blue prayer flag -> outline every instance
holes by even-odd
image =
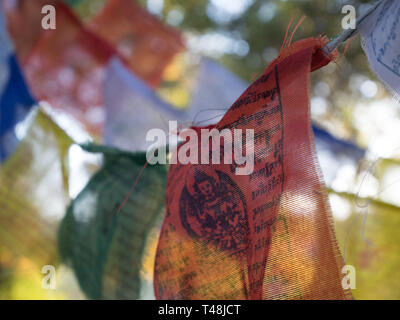
[[[3,162],[14,150],[18,143],[18,139],[15,132],[16,125],[20,122],[24,120],[26,116],[35,102],[29,91],[12,49],[12,44],[8,36],[2,7],[0,6],[0,91],[0,161]]]

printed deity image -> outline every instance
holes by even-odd
[[[221,171],[216,171],[210,166],[204,166],[200,168],[191,168],[186,177],[186,182],[179,201],[180,208],[179,209],[181,221],[183,226],[191,237],[200,239],[207,244],[222,250],[230,250],[241,251],[245,250],[246,241],[245,237],[248,233],[248,228],[247,209],[245,199],[241,190],[229,176]]]
[[[219,130],[228,129],[254,129],[254,170],[247,175],[235,175],[236,164],[171,164],[167,182],[166,201],[166,214],[159,241],[155,265],[154,283],[156,298],[163,299],[350,299],[352,294],[342,288],[340,272],[343,262],[336,244],[327,197],[316,158],[309,112],[308,93],[309,73],[328,63],[334,56],[327,57],[319,50],[327,40],[318,38],[300,41],[285,49],[281,54],[232,106],[215,128]],[[186,144],[181,144],[174,154],[190,149]],[[198,132],[202,128],[192,128]],[[210,150],[210,156],[216,150]]]

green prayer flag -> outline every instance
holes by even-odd
[[[81,288],[90,299],[138,299],[143,297],[143,287],[146,273],[152,273],[153,265],[148,265],[146,271],[145,254],[151,232],[160,221],[164,206],[164,201],[167,167],[162,165],[146,166],[146,153],[133,153],[123,152],[113,148],[90,145],[82,146],[86,151],[94,153],[101,153],[104,159],[102,168],[92,178],[87,185],[70,205],[59,229],[59,245],[61,260],[73,267]],[[151,278],[147,283],[151,286]]]

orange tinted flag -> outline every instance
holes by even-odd
[[[93,134],[101,134],[104,118],[104,113],[102,91],[105,75],[105,67],[109,60],[116,52],[98,37],[84,28],[76,16],[63,4],[59,2],[54,2],[57,14],[56,29],[46,31],[30,53],[23,66],[30,86],[38,100],[44,100],[50,103],[53,108],[69,113],[86,126]]]
[[[177,52],[183,50],[183,44],[181,34],[177,31],[165,25],[141,7],[135,1],[121,0],[110,0],[103,10],[91,23],[91,28],[98,34],[105,39],[111,44],[116,47],[118,51],[129,63],[131,69],[140,77],[150,84],[156,86],[160,81],[163,72],[165,68]]]
[[[254,147],[249,149],[249,153],[254,156],[254,169],[243,175],[236,175],[236,164],[181,164],[171,165],[167,185],[166,197],[167,209],[158,246],[155,267],[155,291],[157,299],[351,299],[351,293],[342,288],[342,275],[343,260],[337,246],[326,191],[317,160],[309,110],[309,72],[329,63],[331,58],[324,57],[320,49],[325,41],[319,38],[300,41],[285,49],[277,60],[270,64],[261,77],[253,83],[233,105],[216,127],[220,132],[224,129],[254,129]],[[217,148],[210,153],[224,151]],[[225,139],[223,147],[227,147]]]

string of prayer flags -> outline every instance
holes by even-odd
[[[29,257],[41,267],[48,264],[54,265],[57,253],[57,228],[69,201],[68,190],[68,150],[73,141],[44,113],[39,109],[34,111],[29,129],[13,155],[9,157],[0,170],[0,243],[17,255]]]
[[[15,131],[17,124],[23,121],[35,102],[28,89],[20,69],[13,52],[13,46],[8,36],[4,19],[3,9],[0,4],[0,88],[0,162],[4,161],[14,150],[19,142]]]
[[[72,116],[86,127],[94,135],[100,136],[102,132],[104,119],[104,109],[102,91],[104,83],[106,65],[111,57],[117,54],[114,50],[93,33],[85,29],[76,16],[61,2],[55,2],[57,17],[57,28],[53,30],[46,30],[46,34],[39,41],[31,52],[23,67],[30,86],[37,99],[47,101],[55,110],[64,112]]]
[[[253,171],[238,163],[182,164],[181,159],[187,160],[184,155],[198,156],[199,139],[190,140],[179,147],[172,157],[178,164],[171,164],[167,181],[166,202],[166,212],[157,250],[154,278],[155,295],[159,299],[351,299],[351,292],[342,288],[342,270],[344,263],[337,245],[326,191],[317,161],[309,109],[309,73],[329,63],[333,57],[326,57],[320,49],[328,40],[321,38],[311,38],[297,42],[283,50],[280,55],[250,87],[237,100],[217,125],[204,128],[193,128],[199,136],[201,129],[254,130],[254,139],[240,139],[248,161],[254,159]],[[234,154],[225,139],[222,145],[214,144],[204,152],[210,163],[211,154],[220,155],[226,148],[228,156]]]
[[[118,0],[110,0],[99,15],[94,18],[90,25],[91,29],[98,34],[116,48],[120,55],[127,60],[131,69],[138,76],[152,86],[157,86],[160,82],[164,70],[176,54],[184,49],[182,35],[177,31],[165,25],[134,1]]]
[[[150,129],[162,129],[168,132],[169,128],[168,121],[181,121],[188,118],[185,113],[174,108],[161,100],[154,90],[131,72],[117,59],[112,59],[107,70],[105,83],[104,94],[106,109],[106,117],[104,135],[105,144],[112,146],[131,151],[147,150],[147,148],[151,146],[152,142],[146,140],[146,135]]]
[[[357,28],[362,36],[362,42],[363,48],[367,56],[372,69],[383,82],[394,94],[397,99],[400,99],[400,42],[398,38],[400,35],[400,3],[395,0],[382,0],[382,2],[373,13],[372,13],[359,24]]]
[[[154,263],[151,252],[155,255],[157,237],[151,234],[160,222],[161,214],[164,210],[167,169],[165,165],[148,166],[142,171],[143,167],[146,163],[146,154],[124,152],[108,147],[90,145],[81,146],[88,152],[102,154],[104,159],[102,168],[94,175],[86,186],[70,205],[59,229],[59,248],[62,261],[73,268],[83,292],[91,299],[131,299],[148,298],[153,296],[144,290],[146,281],[150,282]],[[132,187],[136,180],[137,184]]]

